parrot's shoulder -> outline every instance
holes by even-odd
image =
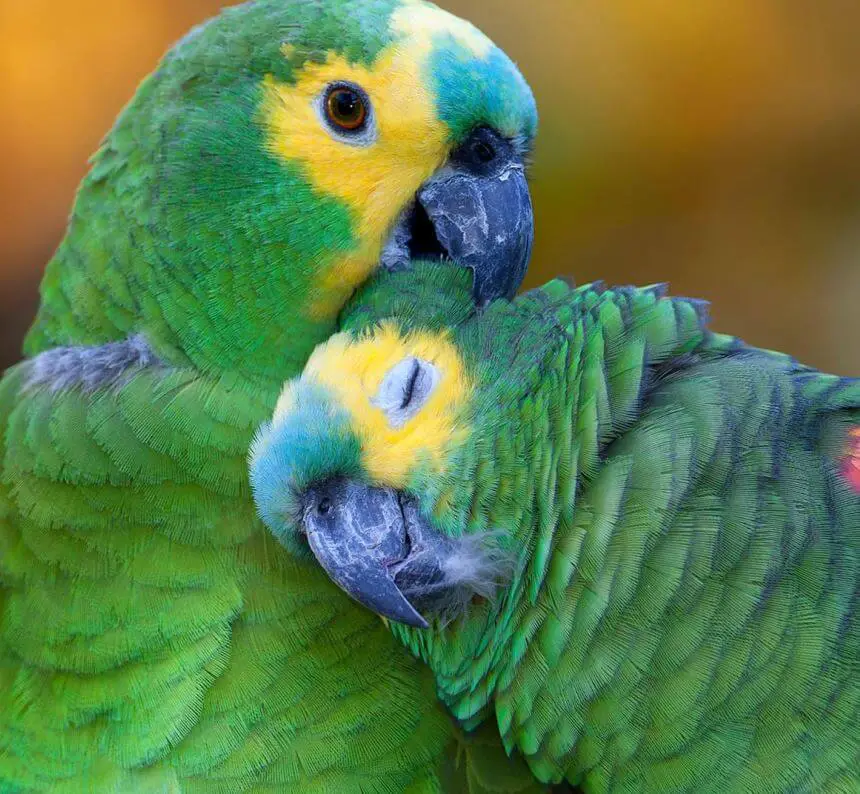
[[[55,393],[75,389],[91,394],[116,386],[143,370],[160,369],[164,367],[143,336],[135,335],[122,340],[93,346],[77,345],[55,347],[44,351],[22,365],[26,376],[22,392],[29,393],[44,390]]]
[[[172,366],[162,362],[141,336],[133,336],[124,340],[91,346],[64,346],[47,350],[9,370],[0,387],[0,421],[4,426],[4,477],[30,477],[71,486],[96,485],[146,486],[166,482],[192,482],[234,495],[245,480],[245,454],[255,429],[270,411],[274,397],[267,391],[226,375],[211,377],[195,369]]]
[[[708,327],[708,304],[701,300],[668,296],[665,285],[608,288],[601,281],[577,287],[565,279],[556,279],[543,286],[524,294],[506,308],[497,310],[498,318],[491,329],[499,355],[514,359],[508,365],[520,371],[534,373],[537,382],[577,380],[582,373],[589,372],[606,383],[601,389],[611,394],[620,388],[634,396],[648,371],[708,346],[718,349],[734,347],[734,341],[727,338],[718,340]]]
[[[24,368],[21,364],[7,370],[0,379],[0,474],[3,470],[3,462],[6,457],[9,418],[18,400],[25,374]],[[11,510],[9,487],[5,477],[0,477],[0,530],[2,527]]]

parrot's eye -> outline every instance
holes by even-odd
[[[388,371],[371,403],[383,411],[391,427],[397,428],[401,427],[422,409],[433,393],[441,378],[441,373],[432,363],[411,356],[402,360]]]
[[[364,91],[356,85],[340,83],[329,86],[323,99],[323,109],[327,123],[336,132],[343,134],[353,134],[360,133],[367,127],[370,115],[370,104],[369,99]]]
[[[320,515],[325,516],[330,512],[331,508],[331,502],[328,498],[324,497],[319,502],[317,506],[317,511]]]
[[[422,371],[421,363],[416,359],[412,359],[411,370],[403,384],[400,410],[406,410],[409,406],[413,399],[417,382]]]

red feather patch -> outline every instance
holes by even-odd
[[[849,437],[848,446],[846,454],[842,460],[842,472],[857,493],[860,493],[860,427],[855,427],[849,433]]]

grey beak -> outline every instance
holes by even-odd
[[[428,622],[418,610],[443,620],[466,611],[475,594],[489,599],[512,570],[509,557],[493,541],[494,533],[476,533],[451,537],[435,529],[423,515],[414,499],[388,488],[376,488],[354,480],[336,479],[309,488],[305,494],[302,525],[312,552],[333,581],[354,599],[380,615],[413,627],[428,628]]]
[[[354,599],[378,614],[413,627],[427,628],[428,623],[409,602],[395,583],[391,569],[407,557],[410,549],[406,531],[406,524],[397,493],[389,489],[371,488],[352,481],[340,480],[310,490],[303,523],[311,550],[321,565],[335,583]]]
[[[390,271],[408,268],[411,261],[419,259],[448,259],[454,264],[472,270],[474,299],[481,306],[497,298],[512,298],[525,277],[531,255],[534,235],[534,214],[521,151],[516,144],[488,128],[477,128],[451,156],[446,166],[422,186],[416,197],[417,201],[402,217],[383,251],[381,265]]]
[[[508,162],[499,170],[483,175],[448,168],[428,182],[418,194],[418,199],[433,225],[438,239],[452,260],[473,271],[475,300],[478,305],[483,305],[498,297],[512,298],[525,277],[532,251],[534,228],[533,208],[523,166],[515,162]]]

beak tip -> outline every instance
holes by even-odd
[[[362,556],[341,556],[342,549],[338,544],[329,542],[318,533],[308,533],[309,545],[314,556],[335,584],[354,600],[376,613],[381,617],[416,628],[426,629],[430,625],[402,593],[391,576],[377,558]]]
[[[416,612],[417,619],[407,624],[414,628],[425,629],[429,628],[429,624],[423,616]]]
[[[392,580],[391,584],[392,588],[383,601],[379,602],[372,607],[380,614],[389,619],[409,626],[413,628],[427,629],[430,625],[427,621],[410,603]]]

